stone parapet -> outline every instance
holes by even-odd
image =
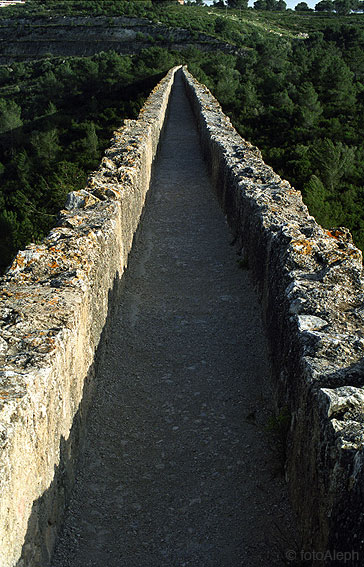
[[[82,440],[86,412],[92,392],[95,354],[118,284],[127,265],[128,256],[142,212],[151,175],[151,169],[166,114],[170,92],[177,68],[173,68],[151,93],[137,120],[129,120],[116,132],[98,171],[92,174],[85,189],[70,194],[59,224],[40,244],[32,244],[18,254],[0,284],[0,567],[41,567],[48,564],[64,509],[74,481],[76,463]]]
[[[364,565],[364,357],[364,307],[362,254],[354,245],[348,231],[343,228],[327,230],[318,225],[304,204],[300,193],[283,180],[264,162],[258,149],[241,138],[206,87],[200,84],[184,69],[186,87],[199,126],[201,141],[219,199],[235,237],[251,270],[261,301],[275,380],[278,411],[289,414],[291,418],[288,436],[286,472],[292,499],[302,529],[303,549],[309,552],[314,564],[339,565],[345,552],[348,564],[355,566]]]
[[[364,306],[362,257],[345,228],[326,230],[317,224],[302,201],[301,195],[262,161],[260,151],[239,136],[210,92],[184,69],[186,87],[199,125],[203,148],[219,198],[244,259],[248,263],[261,300],[275,381],[278,412],[290,414],[286,469],[291,495],[302,529],[304,547],[317,564],[340,565],[345,553],[346,563],[356,567],[364,563],[364,448],[364,361]],[[119,291],[121,279],[144,206],[153,162],[166,113],[176,67],[156,86],[136,121],[127,121],[115,134],[98,171],[91,175],[84,190],[70,193],[59,224],[42,243],[19,252],[5,276],[0,281],[0,567],[45,567],[49,561],[66,502],[74,482],[76,462],[82,443],[86,412],[93,392],[95,356],[105,325]]]

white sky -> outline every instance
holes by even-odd
[[[294,9],[294,7],[302,0],[285,0],[287,4],[287,8],[291,8]],[[317,4],[319,0],[304,0],[312,9]],[[213,4],[213,0],[204,0],[205,4],[211,5]],[[249,6],[253,6],[253,4],[255,0],[249,0]]]

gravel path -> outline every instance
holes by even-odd
[[[141,230],[131,258],[120,308],[99,376],[99,386],[89,416],[88,434],[83,464],[51,567],[226,567],[283,565],[280,548],[290,547],[292,519],[282,475],[278,472],[274,443],[265,428],[272,410],[266,347],[260,319],[260,311],[249,278],[249,272],[240,268],[225,220],[213,194],[201,153],[192,115],[181,83],[178,77],[172,96],[170,113]]]

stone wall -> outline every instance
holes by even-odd
[[[0,567],[42,567],[48,564],[63,511],[72,487],[88,404],[92,393],[95,355],[113,297],[117,292],[142,211],[150,178],[152,165],[166,113],[170,92],[176,69],[172,69],[151,94],[136,121],[130,119],[117,131],[98,171],[91,175],[86,189],[70,194],[59,224],[41,244],[29,246],[18,253],[6,275],[0,281]]]
[[[317,224],[302,201],[301,194],[278,176],[263,161],[259,150],[240,137],[209,91],[184,70],[186,86],[199,126],[202,144],[221,205],[246,258],[261,299],[275,380],[278,411],[289,412],[291,419],[288,441],[286,472],[292,499],[302,529],[304,549],[320,553],[329,550],[326,562],[318,554],[313,564],[342,565],[343,553],[351,553],[348,564],[355,566],[364,565],[364,358],[364,305],[362,257],[346,229],[325,230]]]
[[[19,253],[0,283],[0,567],[42,567],[48,564],[65,504],[72,488],[88,405],[92,394],[95,354],[122,277],[143,207],[174,75],[174,68],[151,94],[137,121],[128,121],[115,135],[98,171],[91,175],[85,190],[70,194],[59,224],[40,245],[31,245]],[[324,230],[309,214],[298,192],[263,163],[259,150],[240,137],[209,91],[184,70],[186,86],[199,125],[202,145],[222,207],[251,270],[262,303],[275,380],[277,407],[291,416],[288,440],[287,476],[293,501],[302,527],[304,550],[332,551],[326,564],[335,565],[333,553],[351,552],[350,566],[364,564],[364,451],[364,390],[363,333],[364,305],[362,259],[346,229]]]

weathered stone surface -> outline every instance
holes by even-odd
[[[292,416],[288,442],[287,476],[293,501],[301,523],[305,547],[318,552],[328,549],[339,551],[355,551],[350,565],[362,565],[364,560],[364,514],[362,510],[364,493],[364,400],[362,390],[364,386],[363,277],[361,252],[354,246],[346,228],[327,230],[318,225],[310,215],[299,193],[263,162],[259,150],[240,137],[209,91],[184,70],[186,86],[199,125],[202,143],[221,204],[247,258],[262,301],[277,387],[277,403],[279,407],[287,406]]]
[[[156,152],[176,69],[172,69],[151,94],[136,121],[129,120],[115,135],[99,170],[91,175],[86,189],[70,194],[59,224],[40,245],[32,244],[18,253],[7,273],[0,282],[0,567],[40,567],[48,563],[63,510],[73,483],[75,465],[83,432],[84,417],[92,388],[93,360],[112,300],[113,289],[123,273],[142,211],[150,179],[152,162]]]
[[[40,245],[31,245],[19,252],[0,285],[0,567],[37,567],[45,565],[51,553],[61,516],[73,482],[75,463],[82,440],[84,419],[92,389],[93,361],[115,288],[124,270],[143,206],[175,70],[171,70],[151,95],[136,121],[129,121],[116,133],[98,171],[91,174],[85,189],[70,195],[60,223]],[[277,388],[277,405],[288,408],[291,414],[287,471],[292,497],[301,522],[305,549],[318,550],[354,551],[350,565],[361,566],[364,559],[364,456],[363,443],[364,337],[363,330],[364,304],[362,258],[346,229],[325,230],[309,215],[300,194],[263,162],[259,150],[241,138],[208,90],[185,71],[186,85],[199,125],[202,143],[221,204],[250,267],[261,298]]]

